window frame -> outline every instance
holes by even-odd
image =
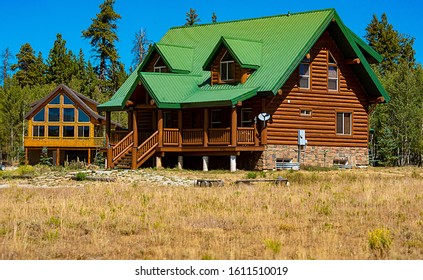
[[[164,62],[161,58],[161,57],[160,55],[154,64],[153,67],[153,72],[158,73],[163,73],[162,69],[167,69],[167,67]],[[157,64],[161,59],[163,63],[163,65],[157,66],[156,66]]]
[[[300,116],[303,117],[312,117],[312,109],[305,108],[301,108],[299,109],[300,113]]]
[[[336,61],[330,52],[328,52],[328,56],[327,71],[328,71],[327,76],[328,77],[327,81],[327,85],[328,91],[333,91],[335,92],[339,90],[339,69],[338,65]],[[336,77],[330,77],[329,72],[330,74],[330,68],[333,67],[334,67],[336,71]],[[330,84],[329,81],[335,81],[336,88],[334,89],[329,87]]]
[[[230,57],[230,53],[226,50],[219,63],[219,69],[220,71],[219,75],[219,79],[221,83],[226,83],[235,81],[235,61],[231,56],[231,59],[225,58],[228,54]],[[223,77],[223,67],[225,68],[226,72],[226,77]],[[232,78],[230,78],[230,73],[232,73]]]
[[[45,126],[43,125],[33,125],[32,128],[33,128],[32,131],[32,136],[35,137],[45,137]],[[42,130],[42,135],[40,135],[40,131]],[[38,131],[37,132],[37,133],[34,132]]]
[[[335,121],[335,129],[336,135],[340,135],[340,136],[344,135],[346,136],[350,136],[352,135],[353,127],[353,113],[351,112],[336,112]],[[346,114],[350,115],[349,116],[349,130],[347,133],[345,128],[346,126]],[[339,116],[341,116],[341,122],[342,128],[340,125],[340,120]]]
[[[241,108],[241,127],[252,127],[254,122],[253,113],[253,112],[252,108]],[[245,119],[245,113],[248,114],[248,119]]]
[[[63,118],[63,122],[68,123],[75,122],[76,117],[75,114],[75,109],[73,106],[72,108],[68,107],[63,107],[62,114]],[[71,111],[69,110],[73,110],[72,120],[68,120],[65,118],[67,115],[66,116],[65,111]]]
[[[91,129],[89,125],[78,125],[77,136],[79,138],[89,138],[90,136],[90,131]],[[88,135],[85,135],[85,129],[88,128]],[[82,131],[82,135],[81,136],[80,130]]]
[[[65,138],[74,138],[75,136],[75,126],[73,125],[63,125],[62,128],[62,137]],[[72,128],[73,134],[72,136],[66,135],[64,134],[68,131],[67,128]]]
[[[311,62],[309,58],[305,57],[304,57],[302,61],[300,63],[298,72],[299,70],[299,76],[298,87],[302,89],[307,89],[308,91],[311,87],[311,72],[310,74],[311,68]],[[303,79],[306,78],[307,80],[307,87],[303,87],[301,83],[302,79]],[[306,65],[307,69],[303,74],[302,71],[302,67]],[[308,73],[308,74],[305,73],[309,72]]]
[[[56,123],[60,122],[61,118],[60,113],[61,115],[60,108],[61,107],[48,107],[48,122],[51,123]],[[56,109],[58,113],[58,117],[57,121],[55,118],[54,120],[50,118],[50,112],[51,110],[55,110],[56,112]],[[56,116],[55,114],[54,116]]]
[[[221,128],[222,126],[222,109],[214,109],[210,111],[210,128]],[[214,115],[219,116],[219,120],[218,121],[214,121],[213,118]]]
[[[39,109],[41,110],[33,116],[33,122],[45,122],[46,118],[45,113],[46,115],[46,111],[44,106],[43,108]],[[36,120],[36,117],[40,115],[41,117],[42,115],[42,120]]]

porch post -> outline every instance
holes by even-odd
[[[136,169],[137,167],[137,158],[138,140],[138,132],[137,117],[137,113],[136,111],[132,111],[131,116],[132,114],[132,121],[133,139],[133,143],[131,159],[132,159],[131,165],[131,169]]]
[[[178,169],[181,170],[183,169],[183,156],[178,156]]]
[[[232,106],[231,119],[231,146],[236,146],[237,144],[237,108],[235,105],[233,108]]]
[[[209,121],[209,117],[208,108],[204,108],[204,114],[203,131],[203,146],[206,147],[208,146],[208,133]]]
[[[163,112],[160,108],[158,111],[158,119],[157,123],[158,127],[158,147],[163,147]]]
[[[259,136],[258,132],[257,123],[258,120],[255,120],[254,123],[254,144],[255,146],[259,146]]]
[[[56,159],[55,166],[59,166],[60,164],[60,150],[58,147],[56,150]]]
[[[113,160],[112,149],[110,144],[111,134],[111,113],[110,111],[106,111],[106,140],[107,158],[107,164],[106,168],[113,168]]]
[[[183,122],[182,109],[178,111],[178,137],[179,139],[178,138],[179,147],[182,147],[182,136]],[[179,163],[179,160],[178,161]]]
[[[262,127],[261,136],[261,144],[263,145],[267,145],[267,123],[264,123],[265,127]],[[262,100],[262,112],[265,112],[266,110],[266,100],[264,97]]]
[[[236,170],[236,155],[230,155],[230,172],[235,172]]]
[[[209,162],[209,158],[208,156],[204,156],[202,157],[203,165],[203,171],[208,171]]]
[[[88,148],[88,152],[87,163],[90,164],[91,164],[91,150],[92,149]]]

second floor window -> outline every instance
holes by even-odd
[[[338,68],[336,62],[331,54],[329,54],[328,67],[328,89],[330,90],[337,91],[338,89]]]
[[[310,87],[310,61],[306,56],[301,62],[299,68],[299,87],[309,89]]]
[[[235,77],[235,64],[234,60],[227,51],[224,55],[220,62],[220,80],[223,82],[233,81]]]
[[[222,111],[220,110],[211,110],[211,128],[220,128],[222,125]]]
[[[160,56],[156,61],[153,68],[154,72],[160,72],[158,73],[164,72],[168,72],[166,71],[167,67],[166,66]]]

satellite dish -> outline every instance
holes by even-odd
[[[264,113],[259,113],[258,118],[259,120],[264,121],[264,122],[269,120],[270,118],[270,114],[268,113],[262,112]]]

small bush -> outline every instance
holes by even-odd
[[[266,248],[271,250],[276,254],[280,252],[281,250],[282,245],[280,241],[278,240],[267,239],[263,241]]]
[[[390,249],[392,242],[391,234],[389,230],[387,229],[382,228],[378,228],[368,233],[368,241],[369,247],[374,254],[379,257],[382,257],[388,253]]]
[[[87,176],[88,175],[84,172],[78,172],[76,175],[76,180],[78,181],[82,181],[86,180]]]
[[[35,172],[35,170],[33,166],[29,165],[21,165],[23,166],[19,166],[18,170],[17,168],[17,173],[22,176],[25,175],[33,175]]]
[[[257,173],[253,172],[248,172],[246,176],[248,180],[249,179],[256,179],[257,177]]]

